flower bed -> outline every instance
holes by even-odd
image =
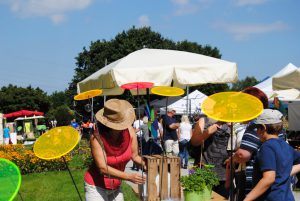
[[[41,172],[58,170],[58,171],[67,169],[62,158],[51,160],[43,160],[35,156],[34,152],[33,152],[32,148],[30,149],[26,148],[26,146],[22,145],[0,145],[0,158],[4,158],[9,160],[13,162],[19,167],[22,174],[26,174],[36,172]],[[72,158],[68,155],[65,156],[66,161],[70,161],[71,159]]]

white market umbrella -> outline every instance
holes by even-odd
[[[117,95],[123,93],[123,89],[120,88],[121,85],[134,82],[152,82],[156,86],[170,86],[173,80],[173,86],[182,88],[185,86],[194,86],[209,83],[229,83],[237,81],[237,67],[236,63],[198,54],[182,51],[158,49],[149,49],[145,48],[136,51],[104,67],[77,84],[77,89],[78,93],[94,89],[103,89],[103,95]]]

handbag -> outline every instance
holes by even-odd
[[[11,138],[9,138],[9,144],[13,144],[11,140]]]

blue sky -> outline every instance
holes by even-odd
[[[90,43],[99,39],[111,40],[119,33],[133,27],[151,26],[152,30],[160,33],[163,37],[176,41],[188,40],[204,45],[208,44],[219,49],[222,55],[222,59],[238,63],[239,78],[243,79],[247,76],[254,76],[259,80],[274,74],[290,62],[300,68],[300,0],[294,0],[161,0],[28,0],[0,0],[0,87],[10,84],[25,87],[29,85],[41,88],[49,94],[66,89],[74,74],[75,58],[84,47],[89,47]]]

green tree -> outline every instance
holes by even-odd
[[[35,110],[47,113],[50,107],[50,102],[48,97],[46,93],[39,88],[35,88],[35,89],[30,86],[26,87],[27,88],[19,87],[15,86],[10,84],[10,85],[1,88],[0,93],[0,111],[4,113],[8,113],[24,109],[25,110]]]
[[[56,108],[62,105],[71,105],[70,100],[68,96],[69,95],[65,93],[67,92],[59,91],[61,92],[56,91],[52,93],[49,97],[49,99],[51,103],[51,108],[55,109]]]
[[[111,63],[127,55],[132,52],[143,48],[144,47],[150,48],[165,49],[169,49],[185,51],[202,54],[213,57],[217,58],[221,58],[221,55],[219,51],[216,47],[212,48],[211,46],[207,45],[203,46],[194,42],[190,42],[186,40],[177,42],[165,38],[159,33],[152,31],[150,27],[137,28],[133,27],[127,31],[124,31],[116,35],[115,38],[109,41],[103,40],[98,40],[93,43],[92,41],[88,50],[85,46],[82,52],[80,52],[76,58],[76,64],[75,73],[71,82],[69,85],[68,91],[69,97],[73,97],[76,93],[76,84],[96,71],[103,67],[107,64]],[[224,89],[222,88],[227,88],[227,84],[220,84],[209,88],[214,88],[214,91],[219,91]],[[129,99],[133,99],[129,93],[125,93],[123,98]]]
[[[57,126],[65,126],[70,125],[71,120],[74,118],[74,114],[72,110],[66,105],[62,105],[60,106],[55,109],[54,110],[53,114],[55,118],[57,121]]]
[[[247,76],[245,79],[238,80],[237,82],[232,85],[231,90],[234,91],[240,91],[248,87],[253,86],[259,83],[256,79],[256,78],[252,76],[250,77]]]

